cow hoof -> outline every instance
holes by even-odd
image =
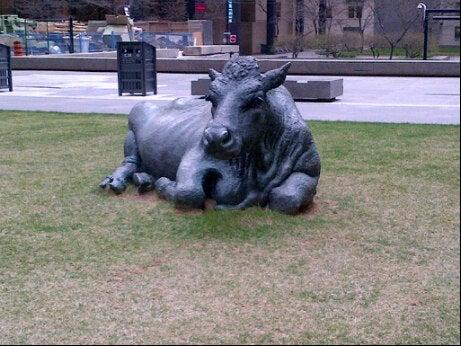
[[[167,198],[167,188],[171,185],[172,181],[164,176],[156,181],[154,185],[155,189],[159,195],[165,198]]]
[[[143,193],[154,190],[154,182],[152,176],[146,173],[135,173],[133,176],[133,181],[134,185],[138,187],[138,191],[139,193]]]
[[[269,209],[285,214],[294,215],[298,213],[302,205],[301,201],[299,196],[294,195],[286,194],[281,190],[273,190],[270,196],[269,205]]]
[[[107,177],[103,179],[99,185],[99,187],[103,189],[107,188],[107,187],[113,180],[112,176],[107,176]]]
[[[124,192],[126,190],[127,186],[126,182],[122,180],[116,179],[114,179],[109,185],[110,189],[116,194],[120,194]]]
[[[160,192],[165,191],[169,185],[170,186],[172,183],[173,182],[169,179],[165,177],[163,177],[159,179],[155,182],[155,189]]]

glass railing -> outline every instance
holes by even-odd
[[[29,55],[64,54],[70,53],[71,42],[69,34],[57,33],[42,33],[30,32],[26,35],[23,33],[10,34],[14,40],[19,41],[23,52]],[[114,33],[109,34],[93,33],[82,33],[74,36],[73,44],[74,46],[74,53],[87,53],[96,52],[115,51],[117,46],[117,42],[130,39],[127,33],[120,34]],[[141,33],[137,33],[133,35],[133,40],[146,42],[158,48],[174,48],[181,49],[194,44],[193,35],[190,33],[172,33],[145,32]]]

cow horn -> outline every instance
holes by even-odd
[[[222,74],[217,71],[211,68],[209,70],[209,75],[212,81],[214,81],[216,79],[220,76],[222,76],[220,75]]]
[[[274,89],[280,86],[285,82],[288,71],[291,66],[291,62],[288,62],[288,63],[277,69],[271,70],[262,75],[263,77],[262,81],[263,83],[263,88],[266,92],[267,91]]]

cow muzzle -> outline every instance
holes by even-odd
[[[240,154],[240,148],[239,141],[232,134],[230,130],[225,127],[221,126],[219,127],[207,127],[204,132],[203,138],[203,142],[205,147],[206,152],[214,156],[219,159],[230,159],[235,157]]]

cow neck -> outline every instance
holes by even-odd
[[[272,163],[273,158],[271,154],[275,151],[284,133],[284,118],[269,111],[266,115],[267,122],[266,122],[264,130],[262,131],[263,135],[256,141],[251,143],[246,143],[243,147],[239,157],[230,161],[231,164],[238,167],[242,176],[246,176],[263,172],[269,169]]]
[[[262,150],[274,150],[283,134],[285,128],[284,124],[285,122],[284,115],[279,115],[269,110],[266,115],[267,122],[266,123],[266,128],[264,132],[264,139],[263,137],[264,149]]]

